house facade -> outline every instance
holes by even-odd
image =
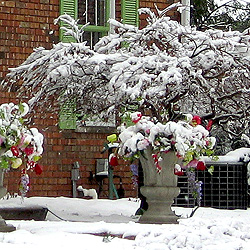
[[[50,49],[54,43],[62,42],[70,42],[70,38],[64,37],[58,26],[54,24],[54,19],[61,14],[67,13],[79,20],[81,24],[90,22],[85,31],[86,39],[91,47],[101,36],[110,31],[107,21],[110,17],[127,23],[141,26],[145,26],[145,16],[138,17],[136,9],[144,7],[155,8],[153,4],[157,4],[158,8],[162,9],[177,1],[172,0],[54,0],[2,0],[0,4],[0,80],[4,79],[10,68],[20,65],[32,52],[34,48],[41,47]],[[30,172],[30,190],[27,196],[65,196],[72,197],[72,168],[75,162],[79,163],[79,171],[80,177],[75,184],[86,188],[103,188],[99,196],[103,198],[107,197],[108,183],[108,178],[104,178],[100,181],[95,176],[97,165],[99,159],[107,159],[107,152],[101,152],[107,136],[115,130],[111,127],[101,126],[78,127],[76,122],[71,120],[66,110],[62,115],[63,119],[59,122],[59,113],[50,113],[45,116],[41,113],[35,113],[32,119],[33,126],[37,127],[44,136],[44,154],[40,162],[44,169],[40,177]],[[120,160],[118,166],[114,169],[114,173],[118,178],[113,179],[117,188],[122,184],[126,197],[137,195],[137,191],[131,180],[132,176],[129,165]],[[5,173],[5,185],[10,193],[18,193],[20,171],[12,170]],[[0,104],[9,102],[18,103],[19,101],[17,97],[18,89],[13,89],[9,92],[0,91]],[[169,13],[175,20],[180,20],[179,12],[173,11]],[[44,106],[44,112],[49,112]]]

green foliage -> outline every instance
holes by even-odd
[[[127,127],[133,126],[134,124],[131,119],[131,115],[130,114],[132,113],[129,112],[128,112],[124,113],[124,114],[121,118],[122,124],[126,124]]]
[[[4,169],[8,169],[9,168],[9,164],[8,160],[4,157],[2,157],[0,163],[0,168]]]
[[[212,176],[214,171],[214,166],[209,166],[211,167],[207,168],[208,171]]]

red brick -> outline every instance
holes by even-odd
[[[6,0],[5,6],[10,7],[15,7],[15,1],[12,1],[8,0],[7,2]]]

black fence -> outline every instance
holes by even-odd
[[[214,170],[212,175],[207,171],[197,171],[196,174],[198,180],[202,182],[202,192],[201,207],[208,207],[224,209],[247,209],[248,205],[248,193],[247,170],[247,166],[242,162],[207,162],[206,165],[207,167],[214,166]],[[175,206],[190,207],[194,207],[196,204],[196,202],[192,195],[192,191],[190,186],[187,181],[187,176],[179,176],[178,179],[178,185],[180,188],[180,195],[175,199],[174,204]]]

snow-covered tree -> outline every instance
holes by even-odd
[[[221,29],[230,29],[243,31],[244,29],[248,28],[250,24],[250,20],[249,16],[250,12],[250,5],[249,1],[245,0],[191,0],[191,8],[192,24],[196,26],[200,30],[204,30],[210,27]]]
[[[22,85],[18,91],[23,95],[27,94],[31,96],[30,105],[44,107],[44,103],[50,103],[51,107],[56,107],[53,102],[63,103],[72,99],[76,102],[77,110],[83,114],[96,115],[104,117],[130,110],[137,110],[155,117],[160,121],[175,120],[182,112],[195,114],[202,117],[203,123],[209,126],[213,123],[212,133],[226,131],[232,138],[249,132],[249,114],[250,68],[249,45],[250,40],[249,29],[243,32],[235,31],[224,31],[212,29],[203,32],[191,27],[185,27],[166,16],[166,10],[155,13],[147,8],[139,9],[140,14],[148,14],[148,25],[142,29],[129,25],[123,24],[115,20],[110,20],[110,24],[115,27],[116,33],[103,37],[92,50],[80,38],[83,30],[78,27],[76,21],[66,15],[61,16],[57,21],[61,20],[69,24],[66,33],[74,36],[79,43],[59,43],[54,45],[52,49],[37,48],[22,65],[11,70],[3,84],[8,87],[21,81]]]

